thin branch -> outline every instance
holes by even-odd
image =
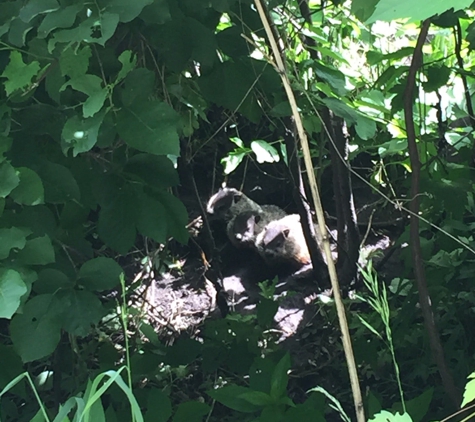
[[[327,260],[330,277],[332,284],[335,302],[341,331],[344,350],[347,363],[357,419],[358,422],[365,422],[364,410],[351,341],[345,310],[341,297],[339,285],[335,266],[333,262],[328,235],[325,228],[325,220],[314,171],[308,142],[294,94],[292,90],[288,76],[285,70],[285,66],[268,20],[261,0],[255,0],[256,7],[268,38],[271,46],[278,70],[280,75],[291,107],[302,149],[313,200],[317,216],[318,225],[323,241],[323,246]]]
[[[418,216],[420,208],[419,191],[421,165],[416,142],[415,126],[413,119],[413,103],[416,75],[422,61],[422,48],[426,38],[431,21],[427,19],[423,23],[419,34],[409,70],[404,96],[404,112],[408,145],[412,172],[411,183],[411,194],[412,200],[410,204],[411,213],[410,222],[410,240],[413,254],[414,273],[418,289],[420,305],[429,339],[431,351],[438,368],[445,389],[455,406],[459,406],[461,398],[456,388],[452,377],[446,364],[441,341],[437,329],[431,304],[423,262],[419,233],[419,220]]]

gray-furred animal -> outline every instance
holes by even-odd
[[[265,205],[261,206],[236,189],[232,188],[221,188],[218,192],[211,197],[207,204],[207,212],[216,219],[220,219],[226,221],[226,232],[228,237],[233,244],[238,247],[246,247],[255,248],[255,236],[262,231],[266,224],[275,219],[280,219],[286,215],[285,211],[274,205]]]
[[[260,212],[258,211],[246,211],[241,213],[235,217],[231,224],[228,224],[227,231],[228,236],[232,244],[237,247],[247,247],[255,249],[256,247],[256,238],[271,221],[278,220],[282,218],[286,215],[285,211],[274,205],[263,205]]]
[[[236,189],[227,187],[219,189],[219,191],[210,198],[207,204],[207,213],[211,215],[216,219],[221,219],[228,223],[239,214],[246,211],[254,211],[261,212],[261,207],[244,194]]]
[[[300,216],[297,214],[291,214],[277,220],[269,222],[261,233],[256,237],[256,247],[259,254],[270,264],[288,264],[294,267],[299,268],[305,265],[311,264],[311,259],[300,221]]]

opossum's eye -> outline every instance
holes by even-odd
[[[261,218],[259,215],[256,215],[254,219],[254,220],[256,224],[260,222]]]
[[[234,203],[238,203],[241,200],[242,196],[243,195],[235,194],[233,197]]]
[[[283,236],[286,238],[287,238],[290,232],[290,229],[284,229],[282,232]]]

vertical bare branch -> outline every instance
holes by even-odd
[[[430,24],[430,19],[423,22],[412,58],[404,94],[404,111],[409,153],[412,171],[411,188],[411,197],[410,210],[412,211],[410,219],[410,239],[413,255],[414,272],[419,294],[419,300],[429,340],[431,351],[438,368],[444,388],[457,408],[460,403],[460,396],[456,388],[452,377],[446,364],[443,350],[433,314],[422,257],[419,233],[419,211],[420,207],[419,194],[420,172],[421,165],[416,142],[415,127],[413,117],[413,99],[415,86],[416,74],[422,62],[422,48],[427,35]]]

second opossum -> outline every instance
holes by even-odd
[[[274,205],[263,205],[260,211],[246,211],[238,215],[228,224],[227,231],[228,236],[234,246],[239,247],[243,247],[256,248],[256,238],[270,222],[281,219],[286,216],[286,213],[280,208]]]
[[[238,247],[255,247],[254,239],[257,234],[261,232],[265,225],[274,219],[279,219],[286,215],[285,211],[274,205],[265,205],[261,206],[236,189],[227,187],[221,189],[211,197],[207,204],[207,212],[216,219],[220,219],[226,221],[226,228],[227,236],[234,245]]]
[[[300,216],[297,214],[292,214],[275,221],[271,221],[260,234],[256,237],[256,247],[259,254],[270,264],[287,264],[299,268],[305,265],[311,264],[311,259],[300,221]]]

